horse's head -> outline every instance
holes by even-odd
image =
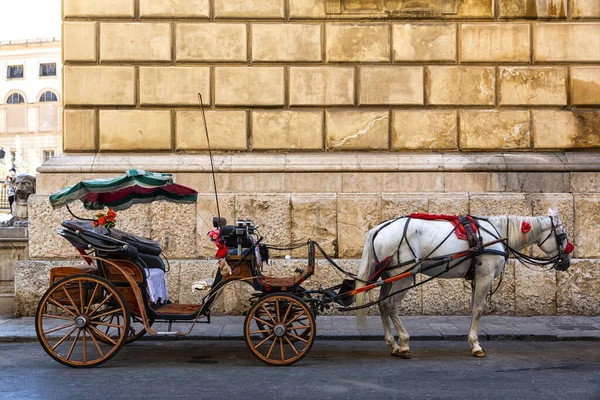
[[[573,244],[567,241],[566,232],[562,223],[559,217],[559,211],[555,208],[550,208],[548,212],[549,222],[548,224],[544,224],[544,228],[542,228],[538,245],[545,254],[552,259],[555,259],[554,268],[557,270],[564,271],[568,269],[570,265],[570,254],[573,250]]]

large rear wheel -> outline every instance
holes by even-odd
[[[308,353],[314,342],[316,331],[315,320],[313,315],[306,303],[296,296],[284,293],[274,293],[266,296],[258,300],[247,313],[244,325],[245,340],[252,353],[260,360],[271,365],[290,365],[300,360]]]
[[[55,360],[70,367],[94,367],[111,359],[125,343],[130,321],[129,311],[125,300],[120,292],[113,284],[98,276],[86,274],[68,277],[52,285],[41,298],[36,313],[36,331],[38,339],[46,352]],[[113,321],[109,322],[111,316],[114,316]]]

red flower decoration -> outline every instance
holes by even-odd
[[[574,249],[574,245],[570,242],[568,242],[566,246],[564,251],[566,252],[564,253],[571,253]]]
[[[115,227],[116,213],[112,208],[109,208],[109,211],[105,214],[101,212],[101,213],[96,214],[95,219],[93,222],[93,227],[103,226],[109,230]]]
[[[521,227],[521,231],[524,233],[528,233],[531,229],[531,224],[529,222],[523,221]]]

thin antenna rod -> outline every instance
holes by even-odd
[[[218,219],[218,224],[220,228],[221,223],[221,219],[219,205],[218,195],[216,182],[214,165],[213,158],[211,150],[209,137],[207,125],[204,108],[203,101],[201,93],[198,93],[199,100],[201,108],[205,129],[209,153],[209,158],[210,158],[213,181],[217,209]]]

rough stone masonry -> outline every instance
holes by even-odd
[[[75,254],[54,232],[65,212],[50,210],[46,195],[84,178],[118,175],[130,167],[173,173],[179,183],[196,188],[201,194],[197,207],[151,204],[120,213],[120,227],[161,241],[174,262],[168,283],[179,301],[189,301],[191,277],[210,273],[205,258],[214,252],[205,236],[215,208],[202,119],[196,93],[203,93],[212,148],[218,151],[216,157],[222,213],[228,218],[248,217],[258,222],[269,243],[284,244],[311,237],[351,268],[356,268],[367,231],[381,220],[410,212],[538,215],[557,205],[575,248],[573,267],[566,273],[536,273],[510,261],[501,287],[487,311],[507,315],[600,314],[600,7],[597,0],[424,0],[418,8],[406,0],[63,0],[64,116],[64,157],[52,160],[39,169],[38,195],[31,199],[29,258],[40,262],[19,264],[16,279],[30,279],[33,269],[46,275],[48,265]],[[408,314],[465,314],[469,305],[468,288],[461,282],[438,280],[409,295],[402,311]],[[31,312],[32,285],[17,290],[17,314]],[[339,277],[322,267],[313,281],[334,282]],[[240,312],[237,300],[222,312]],[[271,267],[285,274],[285,259]],[[241,291],[233,290],[227,296],[240,296]]]

